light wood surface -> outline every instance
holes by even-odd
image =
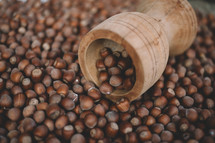
[[[165,7],[174,13],[178,14],[172,9],[182,5],[176,5],[173,2],[166,5],[162,5],[164,0],[155,0],[160,2],[160,4],[152,0],[146,0],[142,6],[143,9],[138,9],[142,12],[126,12],[118,14],[104,21],[89,32],[82,40],[80,44],[78,56],[81,69],[85,77],[89,80],[93,82],[98,86],[101,84],[98,80],[98,72],[95,65],[97,59],[100,59],[99,52],[102,47],[109,46],[114,50],[120,51],[125,48],[132,60],[136,71],[136,81],[132,89],[128,91],[116,90],[110,95],[105,95],[106,97],[115,102],[126,96],[131,102],[141,95],[153,85],[159,78],[162,74],[166,66],[169,55],[169,50],[174,55],[183,52],[187,48],[186,46],[190,45],[195,36],[197,30],[195,27],[196,23],[196,19],[195,15],[185,13],[192,13],[192,10],[187,10],[187,6],[183,6],[179,11],[184,11],[185,15],[190,15],[194,16],[193,20],[189,20],[180,13],[178,15],[186,21],[182,23],[188,24],[192,23],[190,29],[187,25],[185,29],[185,33],[183,29],[177,29],[177,25],[175,25],[170,18],[174,16],[166,16],[166,12],[162,11],[164,9],[158,10],[157,6],[161,6]],[[185,0],[177,0],[183,3],[189,3]],[[178,48],[182,45],[175,53],[174,47]],[[186,39],[182,41],[182,37],[186,37]],[[173,0],[165,0],[167,1],[175,1]],[[175,42],[179,42],[179,44],[175,44]],[[180,44],[181,41],[184,44]]]
[[[197,19],[195,13],[195,12],[190,4],[187,0],[141,0],[137,11],[144,13],[158,20],[163,27],[167,35],[170,47],[170,55],[177,55],[181,54],[190,47],[196,35],[197,31]]]

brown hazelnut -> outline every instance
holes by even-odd
[[[160,123],[154,123],[156,124],[152,125],[152,131],[155,133],[160,134],[164,129],[164,125]]]
[[[126,135],[126,139],[125,139],[127,143],[138,143],[138,138],[136,133],[135,132],[131,132],[127,134]]]
[[[160,115],[158,118],[158,122],[162,123],[163,125],[167,125],[170,121],[170,119],[168,115],[164,114]]]
[[[108,82],[104,82],[100,85],[99,90],[102,92],[100,93],[107,94],[111,94],[113,90],[113,88]]]
[[[62,115],[60,116],[56,119],[55,124],[56,129],[61,129],[65,127],[65,126],[68,122],[68,117],[66,115]]]
[[[107,69],[105,67],[104,61],[102,59],[98,59],[96,62],[96,66],[99,72],[100,71]]]
[[[159,107],[155,107],[151,109],[150,114],[154,117],[156,117],[160,115],[161,113],[161,109]]]
[[[53,64],[55,68],[63,69],[66,68],[67,65],[65,60],[60,58],[57,58],[54,63],[55,64]]]
[[[110,84],[111,85],[115,87],[117,87],[121,85],[123,80],[119,75],[112,75],[110,78],[109,82]]]
[[[22,122],[22,126],[25,133],[26,131],[26,133],[34,130],[36,126],[36,125],[35,121],[31,118],[25,118]]]
[[[45,86],[41,83],[36,83],[34,86],[34,91],[39,95],[43,94],[47,91],[46,90]]]
[[[101,98],[101,94],[99,90],[96,88],[93,87],[89,89],[87,93],[90,97],[91,97],[96,101],[100,99]]]
[[[58,94],[54,94],[50,96],[49,99],[49,104],[57,104],[61,102],[62,98],[63,97]]]
[[[84,131],[85,127],[83,120],[79,119],[80,120],[76,120],[74,124],[74,126],[76,130],[78,133],[82,133]]]
[[[47,102],[43,102],[36,105],[37,110],[46,110],[48,106],[48,103]]]
[[[26,90],[32,88],[32,83],[30,79],[31,78],[24,78],[22,81],[22,87]]]
[[[108,111],[105,115],[106,119],[107,117],[108,122],[117,122],[119,119],[119,114],[115,111]]]
[[[100,128],[104,128],[102,127],[106,126],[107,120],[105,117],[99,117],[98,120],[98,124],[96,125]]]
[[[176,124],[171,122],[167,124],[166,129],[174,133],[178,132],[177,131]]]
[[[98,104],[93,108],[94,113],[98,115],[99,116],[104,116],[105,114],[105,110],[103,106],[104,105]]]
[[[111,54],[112,52],[110,48],[105,47],[101,49],[100,51],[100,55],[103,59],[104,58]]]
[[[194,103],[194,99],[193,98],[189,96],[186,96],[182,98],[182,102],[185,107],[191,107]]]
[[[189,127],[189,121],[185,118],[181,118],[179,121],[178,125],[180,130],[183,132],[185,132]]]
[[[153,143],[157,143],[161,142],[161,139],[159,135],[157,134],[152,134],[152,141]]]
[[[30,77],[32,72],[35,68],[36,67],[32,64],[28,64],[24,69],[24,72],[27,77]]]
[[[21,116],[21,110],[18,108],[13,108],[9,109],[9,110],[7,114],[8,118],[13,121],[17,121]]]
[[[65,70],[63,76],[63,80],[67,82],[72,82],[75,78],[76,74],[74,70],[70,69],[71,70]]]
[[[129,110],[130,106],[130,102],[127,98],[123,98],[118,102],[116,103],[116,107],[122,112],[127,112]]]
[[[61,101],[61,106],[62,104],[63,108],[69,111],[75,108],[75,104],[73,100],[69,98],[63,98]]]
[[[71,112],[67,112],[68,119],[69,123],[72,123],[76,121],[77,120],[77,116],[74,112],[70,111]]]
[[[14,68],[11,72],[10,78],[13,82],[18,83],[21,81],[22,81],[23,77],[22,71],[21,73],[17,68]]]
[[[118,134],[119,127],[118,127],[117,123],[113,122],[111,122],[107,124],[105,131],[106,135],[113,138],[114,137]]]
[[[34,114],[33,116],[34,120],[38,123],[42,123],[45,119],[45,112],[41,110],[37,110]]]
[[[161,108],[161,109],[165,107],[167,103],[167,100],[165,96],[159,96],[161,97],[157,97],[154,102],[154,106]]]
[[[51,104],[47,107],[46,112],[47,116],[52,119],[54,120],[59,117],[60,113],[60,107],[56,104]]]
[[[13,100],[14,102],[13,101],[14,107],[23,107],[24,106],[26,97],[25,96],[23,93],[20,93],[15,95],[14,96]]]
[[[121,123],[120,122],[119,129],[122,134],[126,134],[132,132],[133,131],[132,124],[129,122],[125,121]]]
[[[63,135],[64,139],[69,140],[75,132],[75,130],[73,126],[71,125],[66,125],[65,127],[64,125],[63,131]]]
[[[31,99],[29,98],[34,98],[38,95],[32,90],[27,90],[25,93],[26,97],[27,95],[27,98]]]
[[[54,137],[51,137],[47,139],[46,142],[47,143],[61,143],[61,142],[58,138]]]
[[[197,128],[195,129],[193,135],[194,133],[194,138],[197,140],[201,140],[204,136],[205,134],[203,130],[199,128]]]
[[[2,107],[5,108],[3,107],[7,108],[11,107],[12,103],[12,99],[9,95],[5,94],[1,95],[0,96],[0,107]]]
[[[93,138],[98,140],[99,139],[105,138],[104,137],[104,132],[99,128],[94,128],[90,130],[90,136]]]
[[[24,133],[20,135],[18,139],[18,142],[23,143],[33,143],[33,140],[30,134],[28,133]]]
[[[110,68],[111,67],[115,66],[117,63],[116,57],[113,55],[109,55],[107,56],[106,56],[104,60],[104,64],[105,66]]]
[[[7,68],[6,62],[2,60],[0,60],[0,72],[3,73]]]
[[[18,93],[23,93],[23,90],[20,86],[16,85],[12,87],[11,91],[13,95],[20,94]]]
[[[29,63],[30,63],[28,59],[24,59],[20,61],[18,65],[18,69],[22,71],[24,70],[27,65],[29,65]]]
[[[28,117],[34,114],[34,113],[36,109],[34,105],[29,105],[25,107],[24,107],[23,111],[23,115],[24,117]]]
[[[85,137],[81,134],[74,134],[71,139],[70,142],[71,143],[86,143],[86,141]]]
[[[198,118],[198,113],[195,109],[189,108],[191,109],[186,109],[186,111],[185,115],[188,120],[192,122],[195,122]]]
[[[165,130],[163,131],[162,131],[161,135],[161,139],[162,141],[171,142],[173,140],[173,136],[172,132]]]
[[[115,66],[115,67],[108,68],[108,74],[113,75],[117,75],[121,74],[121,69],[119,67]],[[127,72],[131,72],[131,71],[126,72],[128,73],[126,74],[131,74]]]
[[[72,88],[75,93],[79,94],[83,93],[84,89],[83,88],[80,84],[76,84],[72,86],[74,87]]]
[[[51,119],[46,118],[44,122],[44,126],[45,124],[47,126],[49,131],[54,131],[54,126],[55,128],[54,123]]]
[[[7,136],[11,141],[13,138],[17,138],[20,134],[20,132],[16,130],[12,130],[8,132]],[[17,141],[18,141],[18,140],[17,139]]]
[[[83,110],[89,110],[93,107],[94,103],[91,97],[82,95],[82,96],[79,97],[80,104],[80,108]]]
[[[174,105],[171,105],[169,106],[165,109],[167,114],[171,117],[172,116],[177,115],[179,111],[178,112],[178,108]]]
[[[149,115],[149,113],[148,109],[144,107],[141,107],[137,109],[136,112],[137,115],[142,118],[148,115]]]
[[[139,139],[142,141],[146,141],[151,139],[152,137],[152,135],[150,131],[149,130],[145,130],[140,133],[139,134]]]
[[[124,113],[120,113],[120,120],[123,121],[127,121],[131,119],[131,114],[128,112],[122,112]]]
[[[142,122],[140,117],[133,117],[130,121],[132,125],[133,126],[137,126],[141,125]]]
[[[48,128],[44,125],[40,125],[36,127],[33,134],[34,134],[34,138],[38,141],[40,141],[44,139],[48,134]]]
[[[99,74],[98,78],[100,82],[103,82],[108,80],[108,76],[109,76],[107,71],[101,71]]]
[[[197,90],[196,86],[192,85],[189,85],[188,88],[188,93],[187,91],[188,95],[191,95],[197,92]]]
[[[153,125],[156,121],[154,117],[149,115],[148,117],[147,115],[147,118],[145,122],[146,125],[149,126]]]
[[[92,129],[93,128],[97,125],[97,122],[98,120],[95,114],[91,113],[89,114],[87,114],[84,119],[84,122],[87,127]]]
[[[180,104],[179,100],[177,98],[173,97],[169,102],[170,106],[171,105],[179,106]]]
[[[62,73],[60,69],[55,68],[51,70],[51,75],[52,79],[56,80],[61,79],[62,75]]]
[[[172,81],[167,81],[166,83],[166,87],[169,88],[170,88],[174,89],[175,87],[175,83]]]
[[[15,130],[17,127],[17,123],[14,121],[12,121],[8,120],[7,122],[6,120],[5,127],[8,131]]]

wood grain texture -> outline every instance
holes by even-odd
[[[128,91],[116,90],[110,95],[105,95],[106,97],[115,102],[126,96],[130,101],[134,100],[150,88],[161,76],[166,66],[169,54],[174,55],[182,53],[190,46],[194,39],[197,31],[197,23],[195,14],[192,8],[186,0],[144,0],[140,6],[139,11],[141,12],[129,12],[121,13],[111,17],[100,24],[90,31],[82,40],[80,44],[78,56],[79,58],[79,63],[83,73],[87,80],[94,82],[98,87],[101,84],[98,79],[98,72],[96,68],[96,60],[101,58],[99,54],[100,49],[105,46],[110,46],[111,50],[121,51],[125,48],[132,60],[135,67],[136,75],[136,81],[132,89]]]
[[[177,55],[181,54],[187,49],[190,47],[197,33],[197,19],[194,11],[192,7],[187,0],[141,0],[137,11],[144,13],[158,20],[164,28],[168,38],[170,47],[170,55]]]
[[[83,73],[87,79],[94,82],[98,87],[100,84],[98,78],[98,72],[95,66],[96,61],[99,57],[99,49],[103,47],[105,43],[107,44],[108,40],[117,43],[113,49],[121,48],[124,47],[129,54],[134,64],[136,71],[136,81],[133,87],[130,91],[124,91],[116,90],[110,95],[105,95],[113,101],[116,101],[123,97],[126,97],[132,101],[142,94],[154,84],[162,74],[167,62],[169,54],[169,47],[167,38],[163,29],[155,19],[148,16],[144,14],[136,12],[126,12],[114,16],[108,19],[96,27],[87,34],[82,40],[79,51],[79,62]]]

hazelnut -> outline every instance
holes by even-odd
[[[91,97],[82,95],[82,96],[79,97],[80,105],[81,109],[84,110],[89,110],[93,107],[94,103]]]
[[[40,125],[36,127],[33,134],[34,134],[34,138],[38,141],[40,141],[44,139],[48,134],[48,128],[44,125]]]
[[[61,129],[65,127],[68,122],[68,117],[66,115],[62,115],[60,116],[56,119],[55,124],[56,129]]]
[[[65,127],[64,125],[63,132],[63,137],[67,140],[69,140],[75,132],[75,130],[73,126],[71,125],[66,125]]]
[[[163,131],[162,131],[161,135],[161,139],[162,141],[171,142],[173,140],[173,136],[172,132],[165,130]]]
[[[105,138],[104,137],[104,132],[99,128],[94,128],[90,130],[90,136],[93,138],[98,140],[99,139]]]
[[[84,122],[87,127],[92,129],[93,128],[97,125],[97,122],[98,120],[95,114],[91,113],[89,114],[87,114],[84,119]]]
[[[45,119],[45,112],[41,110],[37,110],[34,114],[33,116],[34,120],[38,123],[42,123]]]
[[[112,138],[116,137],[117,133],[118,135],[119,128],[117,124],[118,123],[113,122],[109,122],[106,126],[105,131],[106,135]]]
[[[116,103],[116,107],[122,112],[127,112],[129,110],[130,106],[130,102],[127,98],[123,98],[118,102]]]
[[[85,137],[81,134],[74,134],[71,139],[70,142],[71,143],[86,143],[86,141]]]
[[[8,118],[13,121],[17,121],[21,116],[21,110],[18,108],[13,108],[9,109],[9,110],[7,114]]]
[[[15,95],[14,96],[13,100],[14,102],[13,101],[14,107],[23,107],[24,106],[26,97],[25,96],[23,93],[20,93]]]
[[[68,111],[69,111],[75,108],[75,104],[73,100],[69,98],[65,97],[67,98],[63,98],[61,101],[61,104],[65,110],[66,109]]]
[[[120,122],[119,128],[120,132],[124,134],[126,134],[132,132],[133,130],[131,123],[130,123],[126,121],[125,121],[121,123]]]
[[[47,107],[46,112],[47,116],[52,119],[54,120],[59,117],[60,113],[60,107],[56,104],[51,104]]]

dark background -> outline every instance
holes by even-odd
[[[215,14],[215,0],[187,0],[190,2],[194,9],[197,9],[201,12],[205,14],[210,13],[211,13]]]

